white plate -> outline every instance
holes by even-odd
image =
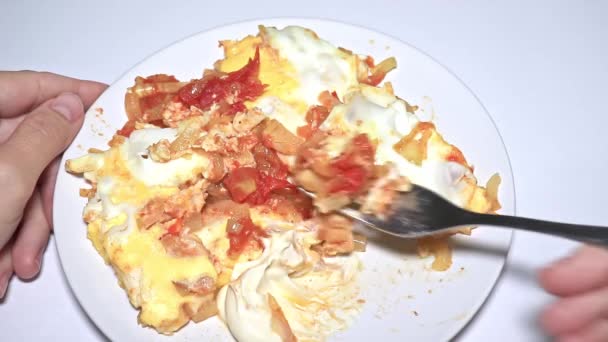
[[[273,19],[245,22],[221,27],[189,37],[154,54],[126,73],[101,96],[89,112],[82,130],[64,156],[64,160],[81,155],[90,147],[106,148],[106,142],[126,118],[123,106],[124,92],[138,75],[144,76],[159,73],[173,74],[183,80],[200,77],[202,71],[223,55],[217,44],[220,39],[234,39],[257,33],[257,25],[277,26],[298,25],[313,29],[324,39],[359,53],[373,55],[377,61],[392,55],[398,59],[398,69],[389,75],[397,94],[414,104],[428,104],[431,98],[438,128],[448,140],[462,149],[467,159],[473,163],[480,182],[485,182],[493,172],[499,172],[503,180],[500,190],[500,200],[503,205],[502,213],[514,214],[515,197],[511,169],[506,151],[496,127],[482,105],[467,87],[443,66],[413,47],[387,36],[364,28],[328,21],[304,19]],[[350,329],[335,336],[331,340],[368,340],[377,335],[377,340],[446,341],[455,336],[475,314],[491,291],[501,272],[511,242],[511,230],[479,228],[469,237],[460,237],[455,240],[454,264],[450,270],[440,273],[428,271],[429,260],[422,260],[416,257],[409,244],[396,240],[391,245],[373,243],[363,255],[364,269],[361,282],[366,303],[362,313]],[[110,267],[105,264],[86,237],[86,227],[80,215],[86,201],[78,196],[78,189],[84,185],[83,179],[66,174],[63,166],[59,174],[55,194],[54,226],[58,250],[63,267],[74,293],[89,316],[110,339],[123,341],[140,340],[165,340],[214,341],[231,340],[229,333],[217,317],[199,324],[190,324],[172,337],[165,337],[137,324],[137,312],[129,303]],[[97,118],[93,108],[104,108],[104,114]]]

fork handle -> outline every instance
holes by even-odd
[[[463,216],[464,225],[472,224],[508,227],[558,236],[587,243],[608,246],[608,227],[585,225],[561,223],[528,218],[503,215],[479,214],[469,212],[465,212]]]

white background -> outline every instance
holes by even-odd
[[[608,1],[550,1],[542,2],[506,1],[501,4],[485,1],[435,1],[413,2],[392,0],[340,1],[321,0],[289,1],[182,1],[177,4],[167,1],[45,1],[4,1],[0,2],[0,70],[43,70],[110,83],[147,55],[181,38],[209,28],[242,20],[284,16],[327,18],[360,25],[392,35],[425,51],[454,72],[475,92],[496,122],[510,154],[516,185],[518,215],[591,224],[608,224],[608,214],[603,195],[608,192],[608,142],[602,135],[608,122]],[[494,292],[480,313],[459,337],[458,341],[548,341],[536,323],[538,312],[553,299],[538,287],[535,274],[539,268],[566,254],[575,246],[572,242],[535,234],[517,232],[507,267]],[[58,261],[55,245],[52,240],[44,257],[42,274],[32,282],[12,281],[6,299],[0,303],[0,334],[6,341],[55,340],[100,341],[104,339],[80,308],[71,293]]]

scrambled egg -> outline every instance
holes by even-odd
[[[198,299],[194,296],[186,296],[179,294],[172,281],[195,278],[202,275],[207,275],[216,279],[217,275],[213,263],[205,256],[182,258],[173,257],[167,254],[159,239],[165,233],[158,225],[146,230],[137,229],[135,213],[149,200],[155,197],[167,197],[179,191],[177,185],[196,176],[207,165],[208,161],[199,157],[173,161],[165,164],[155,163],[146,157],[146,148],[158,139],[174,137],[176,132],[172,129],[148,129],[134,132],[131,138],[103,153],[92,153],[68,162],[67,169],[76,172],[84,172],[86,178],[96,183],[97,191],[85,209],[84,216],[88,223],[88,236],[99,253],[114,269],[118,276],[120,284],[127,292],[130,302],[140,310],[139,320],[141,324],[154,327],[160,331],[169,333],[180,328],[189,321],[181,306],[187,303],[195,303]]]
[[[318,97],[322,91],[335,91],[339,97],[343,96],[350,87],[358,84],[357,77],[360,62],[358,56],[337,48],[320,38],[312,31],[298,27],[291,26],[280,30],[270,27],[260,27],[260,35],[250,36],[238,41],[222,41],[220,45],[224,46],[225,58],[215,65],[219,70],[229,72],[243,67],[254,55],[257,48],[260,52],[260,66],[259,78],[262,83],[268,85],[266,92],[257,101],[249,103],[249,107],[258,107],[268,116],[278,120],[294,133],[298,127],[306,124],[305,115],[309,106],[319,104]]]
[[[134,131],[131,136],[107,151],[93,151],[82,157],[68,161],[66,169],[81,174],[94,185],[83,215],[88,225],[88,237],[104,260],[113,267],[133,306],[140,310],[139,320],[142,325],[151,326],[161,333],[170,334],[179,329],[192,318],[183,306],[199,309],[212,304],[205,298],[180,292],[173,282],[208,276],[220,287],[217,309],[235,338],[244,341],[278,341],[284,338],[274,327],[271,303],[266,300],[269,294],[275,298],[296,337],[302,340],[320,340],[338,329],[342,329],[358,311],[361,304],[357,300],[356,276],[359,261],[354,255],[333,259],[338,264],[320,268],[306,251],[310,246],[310,227],[281,221],[282,217],[251,209],[251,219],[258,225],[272,228],[273,232],[264,242],[265,251],[241,254],[237,261],[227,256],[230,243],[226,235],[227,218],[215,220],[195,234],[211,254],[180,258],[169,255],[161,241],[166,229],[158,225],[142,230],[137,225],[137,213],[153,198],[166,198],[180,192],[180,186],[198,177],[213,164],[204,154],[190,153],[163,163],[154,161],[149,155],[148,147],[164,139],[173,141],[178,133],[178,129],[146,127]],[[401,174],[414,182],[434,190],[456,204],[481,212],[492,212],[499,208],[496,199],[497,178],[486,187],[480,186],[459,150],[444,140],[434,126],[422,124],[409,104],[394,95],[390,86],[376,87],[358,82],[362,59],[321,39],[312,31],[298,27],[274,28],[260,26],[260,34],[235,41],[221,41],[226,57],[215,64],[217,70],[229,72],[242,68],[258,49],[260,53],[259,80],[268,86],[262,96],[246,104],[248,108],[257,108],[266,116],[277,120],[293,133],[306,123],[306,112],[310,106],[319,104],[318,94],[325,91],[335,92],[342,102],[333,108],[321,128],[331,133],[324,146],[328,155],[334,157],[340,155],[354,134],[365,133],[377,144],[376,161],[380,163],[394,163]],[[450,258],[446,243],[433,240],[421,248],[421,254],[433,253]],[[447,268],[444,263],[436,269]]]
[[[290,131],[296,133],[296,128],[305,124],[304,117],[309,106],[319,103],[317,96],[324,90],[335,91],[345,104],[335,106],[321,128],[333,131],[325,146],[329,156],[336,157],[343,151],[354,134],[365,133],[378,142],[377,160],[379,164],[390,162],[397,164],[400,173],[414,182],[437,192],[456,204],[478,212],[488,212],[492,206],[483,188],[479,187],[469,167],[446,159],[454,146],[445,141],[435,129],[427,143],[428,155],[422,165],[415,165],[395,151],[394,145],[411,131],[419,121],[415,113],[408,111],[409,105],[394,95],[390,87],[375,87],[357,82],[359,56],[335,47],[320,38],[312,31],[296,27],[287,27],[282,30],[261,26],[259,35],[247,37],[238,41],[221,41],[226,57],[216,64],[219,69],[227,72],[239,69],[260,49],[261,66],[259,75],[261,82],[268,85],[266,92],[255,102],[248,104],[252,107],[258,106],[267,116],[280,120]]]
[[[119,279],[119,285],[125,289],[133,306],[140,309],[139,320],[142,325],[154,327],[160,332],[169,334],[179,329],[191,319],[183,310],[183,305],[209,305],[206,301],[191,295],[185,295],[177,290],[172,282],[185,279],[195,279],[202,275],[211,276],[219,286],[230,282],[234,265],[255,259],[260,253],[256,251],[246,251],[235,260],[227,256],[229,241],[226,235],[227,218],[218,219],[196,234],[217,260],[213,260],[206,256],[179,258],[168,255],[160,240],[165,232],[158,224],[146,230],[138,229],[135,214],[151,199],[157,197],[169,197],[179,191],[178,185],[196,177],[208,166],[209,160],[194,154],[165,163],[153,162],[147,154],[149,146],[162,139],[174,140],[178,131],[174,129],[145,128],[134,132],[123,143],[104,152],[99,151],[68,161],[66,168],[72,172],[84,173],[86,179],[96,184],[96,191],[83,212],[88,225],[88,237],[104,260],[112,266]],[[275,222],[277,229],[292,227],[289,223],[280,223],[280,216],[267,214],[258,210],[252,210],[251,215],[254,223],[265,226]]]

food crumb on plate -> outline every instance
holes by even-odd
[[[459,314],[454,317],[453,316],[453,320],[460,321],[458,320],[463,320],[467,318],[468,314],[467,312],[463,312]]]

